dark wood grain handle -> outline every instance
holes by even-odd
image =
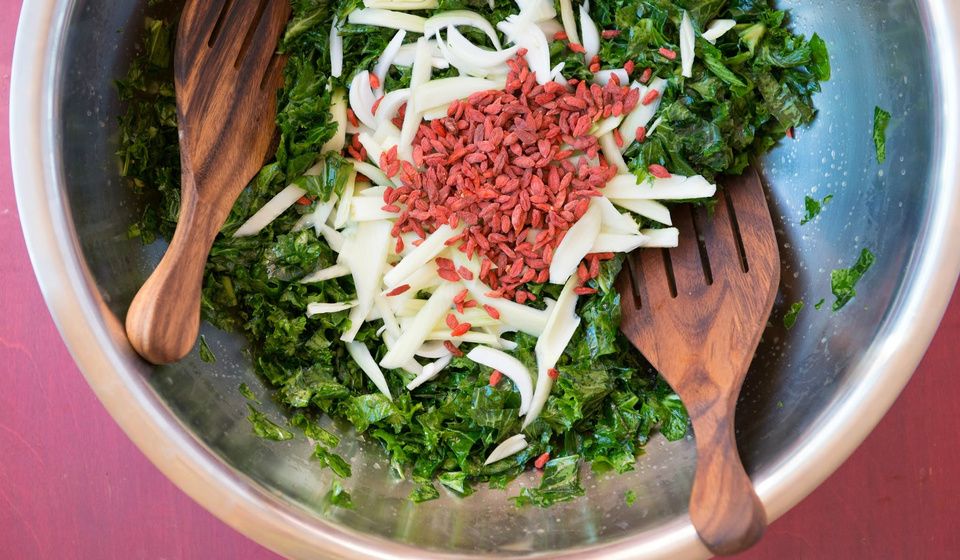
[[[734,432],[734,416],[735,396],[713,400],[704,410],[691,409],[691,413],[698,454],[697,465],[690,502],[690,516],[701,539],[710,551],[717,555],[730,555],[743,551],[758,542],[764,533],[767,523],[765,511],[743,466],[737,449]]]
[[[199,331],[201,294],[205,264],[213,242],[225,218],[214,209],[214,205],[204,204],[197,196],[196,184],[192,176],[184,173],[179,221],[171,243],[158,266],[136,295],[129,309],[126,319],[127,336],[135,350],[145,359],[155,364],[171,363],[185,357],[194,346]]]

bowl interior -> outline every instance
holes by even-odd
[[[816,100],[820,113],[816,122],[762,160],[783,257],[782,286],[772,318],[740,399],[737,420],[739,446],[753,479],[763,481],[779,461],[797,451],[806,436],[816,430],[833,404],[860,382],[852,373],[905,288],[919,235],[932,200],[930,174],[938,127],[924,18],[913,1],[840,0],[825,3],[793,0],[778,2],[792,13],[794,28],[807,35],[817,31],[830,45],[834,76]],[[218,359],[213,365],[201,362],[196,353],[176,365],[153,369],[141,365],[143,378],[184,427],[224,461],[291,508],[306,511],[320,523],[332,523],[363,533],[432,550],[459,553],[516,553],[552,551],[624,539],[684,519],[695,460],[693,440],[670,443],[655,438],[630,474],[597,476],[584,472],[587,497],[546,510],[515,508],[508,499],[523,485],[535,484],[535,476],[521,477],[505,491],[483,489],[466,500],[444,494],[441,499],[416,506],[406,499],[413,484],[393,477],[380,447],[352,436],[344,426],[332,425],[330,430],[345,436],[339,450],[353,464],[354,476],[345,482],[357,508],[349,510],[324,506],[332,475],[310,459],[311,447],[303,436],[284,443],[267,442],[252,435],[239,383],[247,383],[261,399],[265,413],[281,423],[283,416],[252,369],[241,338],[204,326],[203,331]],[[58,71],[57,107],[62,172],[78,240],[87,264],[108,307],[121,321],[133,295],[163,254],[163,244],[144,246],[127,238],[127,228],[139,211],[137,201],[119,177],[115,157],[119,105],[113,80],[123,75],[141,35],[147,1],[76,0],[67,19],[65,43]],[[830,269],[852,265],[863,246],[871,248],[879,260],[857,288],[860,295],[839,313],[831,313]],[[871,130],[875,104],[896,116],[888,134],[888,162],[880,167],[875,160]],[[805,194],[821,198],[829,194],[835,196],[817,221],[800,227]],[[801,299],[808,305],[788,333],[781,321],[788,306]],[[630,508],[623,500],[628,488],[637,492],[637,502]],[[823,297],[828,303],[818,312],[812,306]]]

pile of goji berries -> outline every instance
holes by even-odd
[[[601,188],[618,172],[600,155],[598,141],[590,129],[601,119],[628,113],[639,103],[639,90],[620,84],[615,75],[606,86],[572,80],[567,87],[553,81],[539,86],[521,51],[509,64],[510,70],[504,90],[480,92],[450,105],[447,116],[420,124],[413,146],[413,164],[397,160],[396,148],[384,153],[379,163],[388,175],[399,178],[399,186],[384,191],[385,207],[402,210],[392,232],[395,237],[411,230],[422,238],[443,224],[464,228],[451,242],[469,257],[480,254],[479,279],[491,287],[494,295],[510,298],[522,303],[535,297],[522,289],[527,282],[547,282],[553,253],[568,229],[584,215],[592,197],[601,195]],[[590,255],[586,272],[596,271],[599,260],[609,255]]]

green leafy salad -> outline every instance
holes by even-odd
[[[677,246],[679,231],[672,227],[671,209],[680,202],[710,203],[719,175],[743,172],[753,155],[764,152],[815,116],[812,97],[831,74],[826,46],[816,34],[808,39],[790,32],[788,15],[765,0],[592,0],[576,6],[569,0],[292,0],[292,16],[278,49],[289,56],[278,101],[276,152],[239,198],[213,247],[205,270],[202,309],[207,322],[248,337],[254,366],[289,413],[289,425],[316,442],[317,465],[349,478],[352,466],[335,453],[339,439],[319,426],[325,414],[384,446],[396,477],[413,480],[412,501],[439,498],[438,484],[456,495],[467,496],[480,482],[501,488],[526,469],[543,469],[542,483],[515,496],[516,504],[546,506],[584,494],[578,476],[584,463],[599,471],[630,471],[655,431],[674,441],[688,434],[688,417],[678,397],[619,332],[620,298],[614,284],[628,251]],[[172,237],[179,210],[179,160],[172,60],[175,21],[147,20],[147,40],[119,89],[124,102],[119,155],[123,173],[144,199],[144,212],[129,232],[146,243]],[[295,433],[268,420],[251,402],[249,418],[259,436],[284,441]],[[349,507],[348,479],[329,491],[333,504]],[[216,359],[203,343],[204,361]]]

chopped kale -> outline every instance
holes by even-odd
[[[199,338],[199,355],[202,361],[208,363],[216,363],[216,357],[211,350],[208,345],[204,336],[202,334]]]
[[[624,500],[627,506],[632,507],[636,501],[637,497],[635,491],[631,489],[626,492],[624,496]]]
[[[324,501],[326,505],[347,509],[353,509],[354,507],[351,496],[343,487],[339,479],[334,479],[329,490],[325,496]]]
[[[887,156],[886,151],[886,131],[892,115],[879,107],[875,107],[874,117],[873,134],[877,161],[881,164],[885,162]]]
[[[580,457],[576,455],[569,455],[551,460],[545,465],[540,485],[536,488],[523,488],[519,496],[513,498],[517,506],[532,505],[540,507],[547,507],[559,502],[570,501],[584,494],[584,490],[579,481]]]
[[[831,276],[831,287],[835,300],[832,307],[833,311],[837,311],[844,307],[847,303],[857,295],[856,288],[857,284],[863,276],[875,262],[875,256],[869,249],[863,248],[855,264],[851,267],[847,269],[837,269],[832,271]]]
[[[431,500],[438,499],[440,496],[439,492],[433,484],[428,481],[417,486],[411,493],[409,497],[410,500],[415,503],[420,503]]]
[[[250,413],[247,418],[251,424],[256,435],[261,438],[276,441],[283,441],[292,439],[294,434],[274,423],[261,412],[255,409],[252,405],[247,404]]]
[[[822,298],[814,305],[815,309],[819,311],[823,306],[824,305],[826,300]]]
[[[820,200],[818,200],[808,195],[805,198],[805,214],[800,223],[801,225],[805,225],[817,217],[828,203],[833,199],[833,195],[828,195]]]
[[[351,476],[352,472],[350,464],[345,461],[342,457],[324,448],[322,444],[316,444],[313,456],[323,467],[328,467],[341,478],[347,478]]]
[[[796,323],[799,315],[805,306],[804,302],[802,300],[792,304],[785,315],[783,321],[783,323],[786,329],[792,329]]]
[[[258,400],[253,392],[246,383],[241,383],[238,388],[238,390],[242,396],[249,401],[255,402],[260,404],[260,401]]]

